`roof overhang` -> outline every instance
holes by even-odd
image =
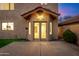
[[[79,24],[79,15],[77,16],[73,16],[75,17],[70,18],[66,21],[59,23],[59,26],[62,26],[75,24]]]
[[[57,13],[45,8],[41,7],[38,7],[32,10],[22,14],[21,16],[22,16],[26,19],[27,16],[31,15],[36,12],[40,10],[44,11],[49,14],[53,16],[58,17],[60,14]]]

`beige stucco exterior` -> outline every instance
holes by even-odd
[[[78,41],[78,45],[79,43],[79,24],[77,23],[75,24],[71,24],[69,25],[59,26],[63,29],[60,29],[60,31],[63,30],[63,31],[59,33],[62,33],[58,35],[62,36],[62,34],[65,30],[69,29],[76,34]]]
[[[27,20],[25,19],[21,16],[22,14],[34,9],[35,8],[40,6],[41,5],[43,7],[48,9],[54,12],[58,13],[58,4],[54,3],[49,3],[46,5],[42,5],[40,3],[35,3],[37,4],[33,3],[32,4],[26,3],[15,3],[15,9],[10,11],[6,10],[0,10],[0,36],[1,40],[3,38],[28,38],[29,40],[33,40],[32,37],[33,39],[33,35],[28,35],[28,30],[25,29],[28,28],[29,24],[28,25],[29,21],[25,21]],[[53,34],[52,34],[54,39],[58,39],[58,19],[55,19],[53,20],[48,17],[49,18],[44,19],[48,22],[47,24],[49,25],[49,21],[51,21],[53,24],[53,28],[52,26],[53,30]],[[2,30],[2,22],[14,22],[14,30],[10,31],[6,31]],[[50,38],[50,35],[48,34],[49,32],[49,27],[48,29],[49,26],[47,26],[47,40],[51,39]],[[30,20],[31,22],[37,20],[33,18],[35,17],[31,17]],[[30,31],[33,33],[33,30]],[[32,24],[33,26],[33,23]]]

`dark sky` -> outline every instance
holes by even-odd
[[[59,12],[61,15],[62,16],[74,16],[79,15],[79,3],[59,3]]]

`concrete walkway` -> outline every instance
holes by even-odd
[[[42,41],[38,42],[14,42],[2,48],[0,48],[0,55],[14,56],[77,56],[78,55],[79,57],[79,47],[76,46],[65,42],[59,41],[54,41],[50,42],[46,41]]]

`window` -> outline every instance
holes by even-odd
[[[12,22],[6,22],[2,23],[2,30],[14,30],[14,23]]]
[[[50,22],[50,36],[52,33],[52,22]]]
[[[31,34],[31,22],[29,22],[29,34]]]
[[[0,10],[14,10],[14,3],[0,3]]]

